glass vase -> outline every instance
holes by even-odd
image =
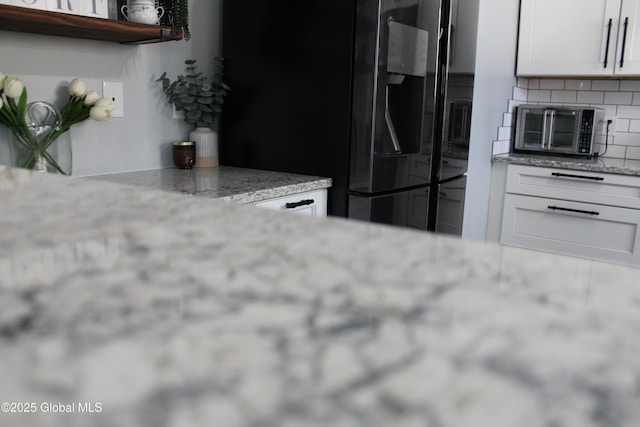
[[[9,145],[11,160],[10,165],[21,168],[29,169],[40,172],[46,172],[67,175],[71,175],[72,171],[72,152],[71,139],[68,131],[58,135],[52,139],[50,137],[51,126],[47,125],[27,125],[29,126],[18,128],[10,128],[10,141]]]

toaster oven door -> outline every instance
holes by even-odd
[[[519,150],[551,152],[573,154],[577,153],[577,143],[579,139],[580,127],[580,111],[565,109],[525,109],[519,111],[517,118],[519,122],[517,129],[515,148]]]

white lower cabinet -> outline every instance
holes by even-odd
[[[301,215],[326,217],[327,213],[327,189],[322,189],[301,193],[255,202],[254,206],[270,209],[290,212]]]
[[[515,165],[510,165],[507,172],[506,192],[504,200],[500,238],[501,243],[522,247],[622,263],[640,265],[640,177],[607,174]]]

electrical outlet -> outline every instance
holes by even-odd
[[[184,113],[184,111],[178,111],[175,106],[175,104],[172,104],[173,118],[174,119],[183,119],[185,118]]]
[[[102,81],[102,95],[103,97],[112,99],[114,108],[111,112],[111,118],[120,117],[124,117],[124,110],[123,87],[123,82],[114,82]]]
[[[614,133],[616,129],[616,116],[613,116],[609,117],[605,117],[604,122],[604,129],[607,130],[607,126],[608,126],[608,130],[610,135]],[[607,122],[611,121],[611,123]]]

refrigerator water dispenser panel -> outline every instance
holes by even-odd
[[[387,68],[387,72],[407,75],[411,75],[419,77],[425,77],[427,68],[428,40],[428,32],[424,30],[408,25],[403,24],[390,20],[389,25]]]

